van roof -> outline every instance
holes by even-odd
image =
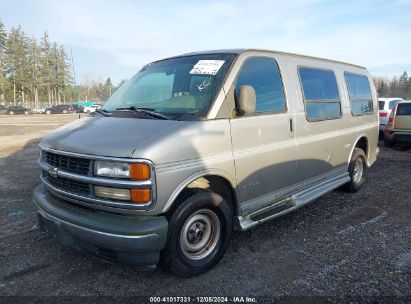
[[[209,54],[224,53],[239,54],[247,52],[262,52],[267,53],[267,52],[275,54],[287,55],[300,58],[312,59],[336,63],[353,66],[359,68],[366,69],[365,67],[345,62],[328,59],[311,56],[291,53],[278,51],[261,49],[248,48],[245,48],[241,49],[228,49],[212,50],[193,52],[182,54],[178,56],[172,56],[175,57],[179,57],[183,56],[192,55]]]

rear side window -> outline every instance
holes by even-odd
[[[396,115],[411,115],[411,104],[399,104],[397,110]]]
[[[379,110],[384,110],[385,101],[379,101]]]
[[[306,111],[306,116],[309,121],[317,121],[333,119],[341,117],[341,105],[339,92],[334,72],[331,70],[326,70],[314,68],[301,67],[299,70],[299,74],[302,86]]]
[[[353,116],[359,116],[373,113],[373,102],[371,90],[367,76],[345,72],[345,78],[348,90],[350,100],[351,104],[351,111]]]
[[[257,57],[248,59],[243,66],[237,80],[235,90],[235,95],[237,96],[240,86],[247,85],[251,86],[254,88],[256,95],[256,112],[274,112],[283,111],[286,109],[285,98],[280,72],[276,61],[272,58],[267,58]]]

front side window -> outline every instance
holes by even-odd
[[[351,106],[352,116],[358,116],[373,113],[373,102],[371,90],[369,82],[367,76],[346,72],[345,77],[349,95]]]
[[[302,67],[299,70],[299,74],[302,86],[306,111],[307,120],[312,121],[317,121],[333,119],[341,117],[341,105],[339,92],[334,72],[331,70],[326,70],[314,68]]]
[[[139,108],[165,115],[172,119],[190,119],[194,117],[200,118],[206,115],[210,106],[214,100],[231,65],[235,58],[236,54],[203,54],[201,55],[196,55],[172,58],[152,63],[146,66],[112,95],[102,109],[109,112],[117,111],[117,109],[132,108]]]
[[[280,72],[277,64],[274,59],[270,58],[255,57],[247,60],[243,66],[237,79],[235,89],[235,96],[237,96],[239,88],[244,85],[248,85],[254,88],[256,96],[256,113],[267,112],[277,112],[286,110],[285,97]]]

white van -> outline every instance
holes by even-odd
[[[376,161],[379,124],[377,98],[371,77],[364,67],[335,61],[272,51],[241,49],[192,53],[157,61],[147,65],[115,93],[104,106],[93,114],[62,127],[44,137],[40,144],[41,184],[34,191],[34,201],[38,207],[40,226],[59,241],[108,258],[137,265],[156,265],[160,260],[163,266],[179,276],[198,275],[216,265],[227,249],[234,229],[245,230],[292,211],[341,186],[352,192],[358,191],[364,181],[365,170]]]

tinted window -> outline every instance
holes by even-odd
[[[330,70],[326,70],[311,68],[300,68],[299,73],[303,91],[307,119],[310,121],[315,121],[339,118],[341,114],[340,98],[337,84],[334,72]]]
[[[349,96],[351,102],[352,114],[356,116],[373,113],[373,102],[371,90],[367,76],[350,73],[345,73],[345,77],[347,85]]]
[[[397,110],[396,115],[411,115],[411,104],[399,104]]]
[[[286,108],[283,88],[280,74],[276,60],[269,58],[251,58],[246,61],[237,79],[235,91],[236,97],[240,86],[247,85],[254,87],[256,95],[256,112],[272,112],[281,111]]]
[[[328,103],[330,104],[322,103],[308,103],[310,102],[306,103],[306,107],[307,117],[311,120],[313,121],[318,120],[322,120],[341,117],[340,116],[340,105],[337,103]]]

